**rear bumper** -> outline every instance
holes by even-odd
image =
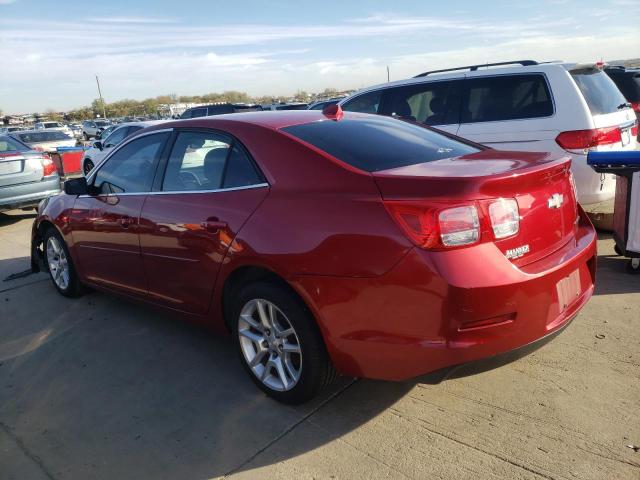
[[[35,182],[23,184],[0,187],[0,211],[37,206],[41,200],[50,196],[56,195],[61,192],[60,183],[60,179],[58,175],[52,175],[51,177],[39,182]]]
[[[393,269],[382,277],[353,279],[309,276],[296,278],[292,284],[304,296],[318,320],[331,356],[337,369],[346,375],[391,380],[404,380],[454,366],[492,357],[531,344],[562,328],[577,314],[593,294],[596,264],[596,233],[586,215],[582,211],[579,226],[575,239],[552,255],[521,268],[515,267],[494,244],[481,244],[475,247],[445,252],[428,252],[415,248]],[[569,277],[579,284],[577,294],[569,300],[558,284]]]

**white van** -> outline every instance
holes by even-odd
[[[523,151],[545,151],[570,154],[579,200],[586,211],[595,214],[612,214],[615,191],[615,176],[596,174],[586,163],[586,155],[589,150],[634,150],[637,146],[637,120],[634,112],[611,79],[594,64],[585,65],[554,62],[546,63],[524,60],[427,72],[410,79],[392,82],[361,90],[339,102],[343,110],[392,115],[429,125],[496,149]]]

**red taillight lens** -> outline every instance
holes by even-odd
[[[638,134],[638,122],[637,122],[630,128],[631,136],[637,136]]]
[[[480,240],[480,225],[477,208],[473,205],[467,205],[448,208],[441,205],[421,205],[413,202],[397,201],[385,201],[385,205],[392,216],[413,243],[422,248],[429,249],[450,248],[474,244]]]
[[[56,166],[52,159],[47,155],[46,155],[42,157],[41,161],[43,168],[43,176],[49,176],[55,173],[57,170]]]
[[[512,199],[501,199],[490,204],[489,209],[489,215],[495,238],[498,239],[505,238],[517,234],[519,231],[519,210],[516,200]]]
[[[621,131],[619,127],[609,127],[597,129],[583,130],[568,131],[560,133],[556,138],[556,143],[566,150],[585,150],[596,147],[600,145],[607,145],[621,142]]]
[[[640,113],[640,102],[633,102],[635,103],[631,103],[631,106],[634,111],[638,113]]]

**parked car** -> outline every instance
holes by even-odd
[[[308,105],[306,109],[311,110],[323,110],[325,107],[339,103],[342,99],[347,98],[345,97],[335,97],[337,98],[332,98],[330,99],[317,101]]]
[[[118,124],[105,130],[105,132],[110,131],[103,140],[98,140],[93,143],[92,147],[86,150],[83,156],[82,163],[82,168],[85,176],[112,151],[111,150],[121,143],[124,139],[135,132],[142,129],[163,122],[161,121],[147,121],[145,122],[131,122]]]
[[[610,77],[630,104],[631,107],[634,111],[638,120],[640,121],[640,68],[626,68],[623,66],[607,66],[604,70],[606,74]]]
[[[190,319],[231,334],[245,369],[260,389],[282,402],[297,403],[310,399],[332,380],[335,371],[351,376],[401,380],[436,371],[449,372],[456,366],[543,342],[563,329],[593,294],[597,235],[576,201],[567,154],[496,151],[423,126],[383,116],[301,111],[271,113],[265,112],[162,123],[135,133],[113,150],[89,175],[65,182],[65,193],[42,205],[33,228],[32,268],[48,270],[56,289],[64,296],[78,296],[85,285],[138,298],[181,312]]]
[[[0,211],[15,209],[25,209],[35,207],[42,199],[60,193],[60,179],[55,165],[50,157],[42,152],[34,150],[30,147],[17,139],[7,135],[0,135]]]
[[[35,123],[34,128],[36,130],[41,130],[45,129],[52,130],[57,130],[62,131],[70,135],[74,135],[73,134],[72,130],[67,126],[59,122],[55,121],[46,121],[40,122]]]
[[[82,125],[77,123],[72,123],[68,125],[68,126],[72,133],[75,138],[80,139],[83,137]]]
[[[306,110],[308,106],[308,103],[295,102],[293,103],[281,103],[264,106],[263,107],[264,110],[280,111],[283,110]]]
[[[20,131],[25,129],[24,127],[20,126],[9,126],[5,127],[0,127],[0,134],[5,134]]]
[[[95,137],[93,137],[97,140],[100,140],[105,138],[116,129],[119,125],[120,124],[114,123],[110,124],[110,125],[103,129],[99,130]]]
[[[186,110],[181,114],[180,119],[186,119],[210,116],[233,113],[237,113],[255,111],[259,111],[263,109],[260,105],[250,104],[237,104],[228,103],[224,104],[216,104],[193,107]]]
[[[10,134],[10,135],[28,145],[33,149],[48,152],[56,152],[57,147],[74,147],[77,143],[76,139],[69,134],[59,130],[28,130],[26,131],[21,131]]]
[[[108,127],[111,123],[107,120],[86,120],[82,122],[83,134],[85,140],[89,140],[94,137],[102,130]]]
[[[543,151],[570,155],[580,202],[587,212],[612,215],[615,190],[615,176],[596,174],[586,163],[586,153],[591,150],[633,150],[637,147],[636,134],[638,126],[633,110],[625,105],[626,101],[613,82],[597,66],[560,63],[539,63],[526,60],[426,72],[410,79],[387,83],[362,90],[339,103],[344,110],[396,116],[433,126],[445,131],[497,149],[524,151]]]

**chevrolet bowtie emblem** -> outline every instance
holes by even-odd
[[[564,199],[563,195],[562,194],[554,193],[548,200],[548,208],[551,209],[560,208],[563,203]]]

